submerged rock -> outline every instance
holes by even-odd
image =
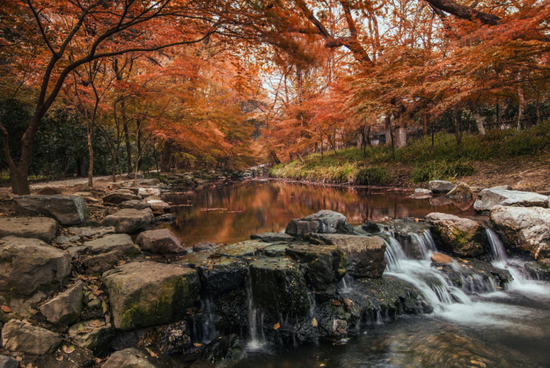
[[[103,274],[103,280],[108,290],[113,314],[114,324],[117,329],[127,330],[161,324],[174,322],[182,319],[187,312],[187,308],[192,307],[198,295],[199,281],[195,270],[175,264],[164,264],[153,262],[134,262],[125,264]]]
[[[431,213],[426,216],[426,221],[433,225],[433,234],[437,244],[439,244],[449,251],[459,256],[466,257],[474,257],[482,255],[484,251],[482,243],[484,234],[484,229],[481,225],[474,221],[469,219],[447,214],[434,212],[436,213]]]
[[[346,269],[349,274],[357,278],[367,277],[370,278],[377,278],[381,276],[386,266],[384,255],[386,248],[386,244],[383,239],[377,236],[364,236],[331,234],[313,234],[310,236],[311,240],[322,244],[335,245],[344,252],[345,256]]]
[[[28,324],[12,319],[2,327],[2,344],[5,349],[10,351],[24,353],[39,355],[48,354],[54,352],[60,344],[62,340],[59,335],[46,329]]]
[[[0,245],[0,292],[10,292],[22,295],[29,295],[42,287],[47,286],[53,283],[60,283],[70,274],[71,266],[71,258],[70,254],[48,245],[37,239],[31,239],[12,237],[5,237]]]
[[[83,198],[79,196],[67,195],[26,195],[13,198],[16,204],[16,208],[18,212],[25,215],[36,216],[41,215],[52,218],[63,225],[76,225],[84,223],[87,218],[87,207]]]
[[[205,347],[201,355],[201,361],[208,363],[208,367],[225,367],[233,365],[237,363],[246,357],[246,354],[240,342],[239,338],[235,333],[230,335],[217,338],[213,340],[207,345]],[[201,367],[201,365],[194,365],[191,367]]]
[[[104,218],[101,223],[104,226],[114,226],[117,233],[132,233],[144,228],[147,225],[153,222],[154,216],[151,209],[140,210],[130,209],[123,209],[115,213]]]
[[[14,236],[24,238],[34,238],[49,242],[54,239],[57,232],[58,226],[57,222],[54,219],[42,217],[20,218],[14,218],[2,217],[0,220],[0,238],[7,236]]]
[[[549,197],[544,195],[530,192],[499,189],[490,188],[482,190],[478,195],[477,199],[474,204],[474,209],[479,212],[489,211],[493,210],[496,206],[511,206],[534,207],[548,207]]]
[[[429,182],[429,189],[434,193],[447,193],[451,191],[454,187],[454,186],[455,185],[450,182],[441,180],[433,180]]]
[[[420,188],[416,188],[414,192],[410,197],[416,199],[428,199],[432,197],[433,193],[431,190],[427,189]]]
[[[69,288],[51,300],[40,307],[40,311],[51,324],[63,324],[67,325],[76,321],[80,316],[82,310],[83,292],[83,285],[82,281],[78,281],[75,285]]]
[[[353,233],[353,228],[348,224],[344,215],[330,210],[323,210],[301,219],[294,219],[290,221],[286,228],[285,233],[292,236],[302,237],[314,233],[322,233],[335,234],[333,233],[349,234]]]
[[[502,239],[508,248],[528,252],[532,254],[537,259],[550,258],[550,209],[535,207],[521,207],[495,206],[491,212],[490,218],[494,228],[502,237]]]

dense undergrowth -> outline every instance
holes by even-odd
[[[525,131],[508,130],[504,131],[490,131],[484,137],[467,133],[463,135],[461,156],[457,156],[457,143],[454,135],[443,133],[425,137],[409,141],[406,146],[395,150],[395,160],[390,145],[368,147],[365,152],[355,147],[335,152],[326,152],[322,157],[320,153],[311,154],[301,161],[296,160],[273,167],[270,172],[271,177],[287,178],[335,183],[348,183],[360,185],[390,185],[396,180],[397,166],[404,165],[412,168],[409,179],[412,183],[420,183],[438,179],[443,180],[452,180],[459,177],[475,174],[475,162],[491,160],[504,160],[517,157],[537,155],[550,149],[550,120]]]

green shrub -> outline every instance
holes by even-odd
[[[421,166],[415,168],[411,174],[411,182],[418,183],[427,182],[433,180],[452,180],[460,176],[466,176],[474,174],[476,170],[470,163],[460,161],[456,162],[436,161],[431,161]]]
[[[372,166],[374,167],[363,168],[359,170],[356,174],[355,179],[355,184],[366,185],[383,185],[391,183],[394,179],[394,177],[385,167],[379,166]]]

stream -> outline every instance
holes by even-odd
[[[490,245],[489,255],[493,267],[508,270],[515,279],[503,290],[495,282],[469,275],[467,262],[452,262],[452,271],[462,279],[462,288],[455,286],[440,268],[431,267],[431,255],[437,248],[428,229],[410,237],[420,249],[419,256],[409,257],[406,253],[406,248],[389,229],[382,234],[387,246],[385,256],[387,264],[383,277],[400,279],[414,285],[433,309],[433,313],[418,315],[400,315],[393,319],[381,314],[365,322],[367,327],[345,341],[278,347],[261,340],[257,332],[262,330],[261,320],[251,301],[249,308],[251,325],[246,344],[248,357],[235,366],[240,367],[492,367],[550,367],[550,283],[530,280],[521,272],[524,260],[508,257],[498,236],[488,228],[487,235]],[[354,226],[368,221],[378,222],[390,219],[421,218],[431,212],[442,212],[486,221],[471,209],[463,209],[443,199],[421,200],[412,199],[400,192],[303,185],[274,181],[246,183],[220,189],[182,195],[168,195],[165,199],[176,205],[176,221],[169,228],[189,246],[201,242],[232,243],[248,239],[251,234],[265,232],[281,232],[291,218],[300,218],[323,209],[329,209],[344,214]],[[353,280],[343,278],[337,292],[343,296],[354,292]]]

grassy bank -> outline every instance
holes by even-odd
[[[331,183],[347,183],[359,185],[401,185],[409,183],[422,183],[432,180],[454,180],[476,174],[480,166],[486,163],[502,163],[524,161],[527,166],[535,160],[539,160],[550,152],[550,122],[544,122],[533,128],[523,131],[510,130],[506,131],[490,131],[485,137],[464,133],[462,140],[462,155],[458,157],[455,135],[440,133],[433,137],[429,136],[409,141],[408,145],[395,151],[394,159],[390,145],[369,147],[364,154],[360,149],[353,148],[340,151],[321,154],[317,153],[305,157],[303,161],[297,160],[275,166],[269,173],[273,177],[326,182]]]

